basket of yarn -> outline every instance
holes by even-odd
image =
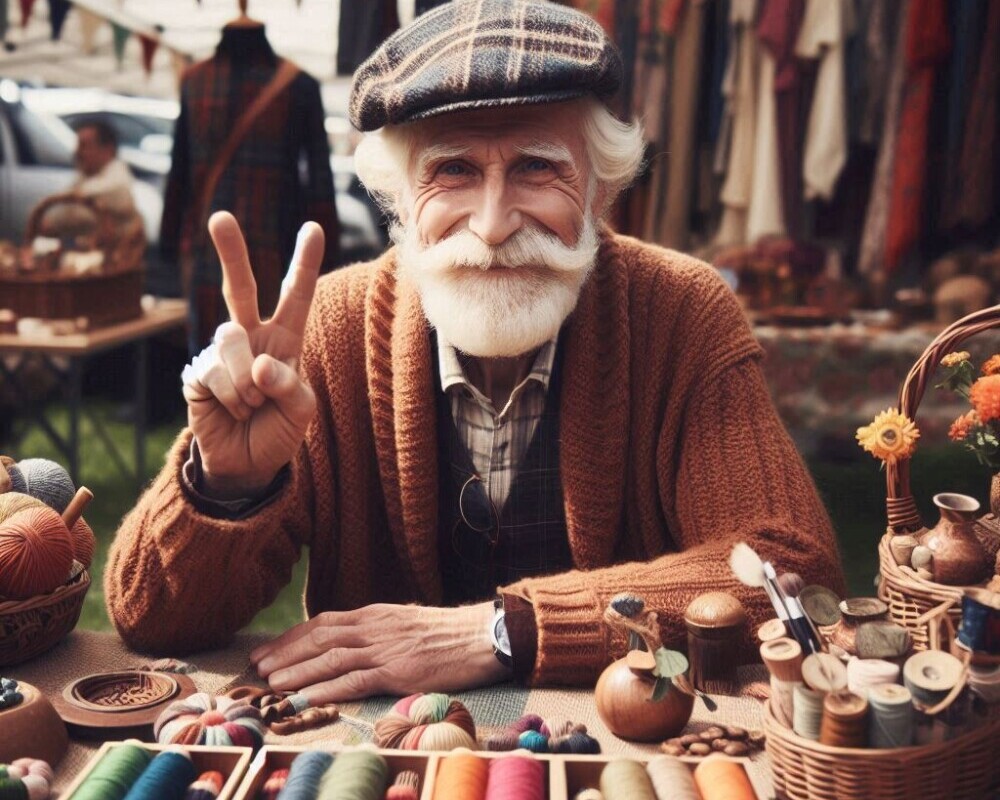
[[[8,489],[0,495],[0,667],[23,662],[48,650],[73,629],[79,618],[85,594],[90,584],[89,567],[96,545],[94,533],[80,515],[93,496],[84,486],[77,491],[60,465],[38,459],[14,464],[5,458],[0,465],[0,489]]]
[[[0,798],[25,798],[25,800],[48,800],[54,780],[54,773],[51,766],[45,761],[29,758],[20,758],[7,765],[0,764]]]
[[[431,751],[444,751],[462,748],[478,750],[475,725],[469,710],[460,702],[440,693],[413,694],[399,700],[387,714],[375,723],[375,741],[379,747],[390,749]]]
[[[237,700],[224,696],[215,696],[201,692],[170,704],[159,716],[154,725],[154,734],[159,744],[166,744],[252,747],[255,751],[263,745],[266,728],[259,709],[251,705],[245,700]]]

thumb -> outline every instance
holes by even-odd
[[[279,409],[291,422],[304,428],[309,424],[315,411],[316,403],[315,395],[311,387],[301,377],[295,369],[267,354],[261,354],[256,357],[253,363],[251,373],[255,384],[262,394],[273,401]]]

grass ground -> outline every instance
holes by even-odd
[[[809,466],[836,529],[851,591],[854,595],[873,595],[873,579],[877,570],[876,545],[885,528],[884,478],[875,461],[859,452],[857,459],[838,462],[810,461]],[[81,421],[82,481],[95,492],[95,500],[86,515],[98,538],[98,547],[92,569],[93,579],[79,625],[88,630],[112,630],[105,610],[101,579],[109,545],[122,517],[137,500],[132,482],[121,478],[86,420]],[[974,495],[986,504],[989,482],[987,476],[970,455],[953,446],[923,447],[914,463],[913,486],[926,520],[937,519],[929,498],[937,491],[958,491]],[[252,630],[268,632],[282,631],[303,618],[301,596],[305,573],[305,553],[290,583],[271,606],[259,613],[250,626]],[[147,475],[154,475],[162,466],[165,454],[184,420],[151,428],[147,444]],[[32,431],[11,456],[60,458],[54,449],[39,431]],[[127,424],[108,422],[109,432],[124,453],[130,453],[131,429]],[[61,430],[65,430],[65,413],[56,409],[52,415]]]

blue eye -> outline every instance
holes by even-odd
[[[542,159],[531,159],[525,163],[525,169],[529,171],[545,171],[551,169],[551,165],[546,161]]]
[[[449,162],[439,167],[439,172],[444,175],[451,176],[459,176],[466,173],[466,168],[461,162]]]

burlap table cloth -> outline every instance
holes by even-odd
[[[592,691],[561,689],[530,689],[508,684],[453,695],[468,707],[476,723],[480,740],[526,713],[534,713],[546,718],[562,718],[585,724],[590,734],[600,741],[603,754],[651,757],[659,752],[656,745],[636,745],[613,736],[598,717]],[[23,665],[5,669],[3,674],[33,684],[49,696],[60,693],[68,682],[88,674],[131,668],[150,662],[149,658],[129,651],[117,635],[76,630],[52,651]],[[374,698],[360,702],[341,704],[342,719],[331,726],[286,736],[268,734],[266,743],[293,745],[326,743],[353,744],[373,741],[373,723],[389,709],[396,698]],[[220,693],[236,685],[257,682],[248,668],[248,653],[268,637],[240,634],[227,648],[201,653],[186,660],[199,668],[190,676],[200,691]],[[689,729],[696,731],[713,724],[732,724],[747,728],[761,727],[761,703],[748,697],[717,697],[718,711],[712,714],[697,700]],[[62,792],[98,748],[100,741],[72,740],[68,753],[57,768],[55,789]],[[750,761],[751,776],[760,799],[773,796],[767,755],[760,752]],[[763,668],[749,668],[740,675],[748,681],[766,678]]]

